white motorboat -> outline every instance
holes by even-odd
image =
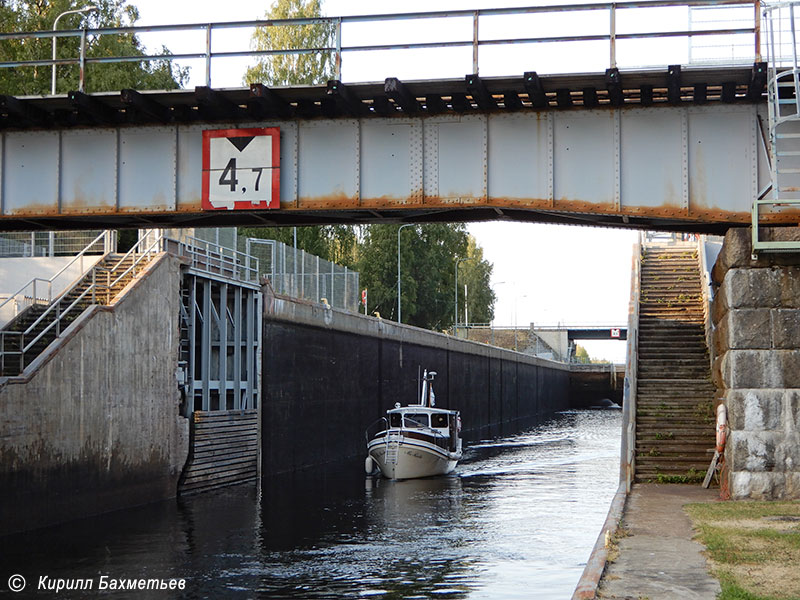
[[[403,407],[399,403],[377,422],[383,424],[383,428],[370,438],[369,433],[374,425],[367,429],[367,446],[368,456],[365,462],[366,473],[373,473],[376,464],[384,476],[391,479],[411,479],[451,473],[462,456],[461,423],[458,411],[435,408],[435,396],[432,385],[436,372],[426,370],[423,376],[419,403]]]

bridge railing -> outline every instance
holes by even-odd
[[[4,45],[39,39],[78,38],[78,56],[48,57],[0,62],[0,68],[79,66],[79,91],[84,90],[86,66],[114,63],[168,61],[203,61],[205,86],[212,86],[212,64],[219,59],[267,58],[279,56],[326,55],[333,61],[335,79],[342,79],[343,56],[352,55],[355,66],[363,66],[365,53],[381,59],[382,78],[386,76],[386,52],[447,51],[447,61],[426,61],[448,65],[459,78],[467,71],[478,74],[482,63],[515,69],[514,65],[538,64],[543,72],[591,71],[596,67],[638,66],[669,43],[668,57],[651,60],[650,66],[681,63],[743,64],[761,60],[760,0],[638,0],[551,6],[543,6],[290,19],[120,27],[12,33],[0,33],[0,50]],[[320,26],[326,46],[298,48],[241,49],[242,39],[250,40],[256,30]],[[153,44],[163,48],[157,53],[128,56],[92,56],[92,43],[101,36],[151,36]],[[164,40],[181,45],[186,51],[172,52],[163,47]],[[565,68],[570,54],[580,55],[581,64]],[[569,46],[583,50],[579,53],[562,51]],[[520,45],[527,45],[532,51],[520,54]],[[535,46],[542,53],[533,57]],[[676,58],[676,42],[681,52]],[[419,60],[412,68],[421,69]],[[607,60],[596,61],[605,54]]]

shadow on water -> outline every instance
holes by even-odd
[[[603,521],[617,482],[620,413],[578,411],[562,414],[549,423],[516,436],[472,443],[454,475],[398,482],[364,476],[361,459],[332,467],[263,481],[260,489],[241,487],[120,512],[3,539],[1,594],[8,592],[4,577],[20,572],[30,583],[42,576],[69,578],[129,577],[186,578],[185,598],[239,597],[244,598],[562,598],[570,596]],[[173,597],[169,592],[117,592],[114,598]],[[82,593],[89,597],[102,594],[96,590]]]

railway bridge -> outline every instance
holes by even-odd
[[[637,430],[637,384],[650,393],[641,410],[695,413],[696,430],[681,432],[694,441],[714,426],[705,420],[715,404],[726,403],[731,414],[726,481],[735,497],[798,497],[796,396],[800,387],[800,301],[796,254],[766,254],[766,250],[797,251],[800,214],[800,73],[796,57],[794,4],[762,8],[757,0],[637,0],[629,2],[276,21],[0,34],[0,41],[195,30],[205,33],[205,47],[198,52],[140,57],[71,57],[0,63],[14,69],[75,64],[90,76],[92,64],[129,60],[203,59],[206,85],[175,91],[125,90],[88,94],[82,89],[39,97],[0,96],[0,230],[189,227],[506,219],[726,234],[726,244],[712,269],[703,244],[662,248],[643,243],[634,256],[625,395],[623,481],[666,474],[696,463],[681,440],[659,450],[651,442],[674,439],[666,432]],[[369,413],[410,396],[409,356],[444,362],[452,396],[475,414],[475,435],[492,435],[563,407],[568,367],[441,336],[429,344],[410,327],[337,314],[328,305],[297,305],[259,292],[250,262],[236,254],[190,242],[176,246],[152,232],[139,243],[139,257],[107,255],[57,298],[21,291],[21,300],[33,306],[0,331],[0,408],[3,412],[4,502],[27,507],[27,517],[3,527],[31,526],[45,510],[50,523],[88,513],[64,513],[82,498],[99,498],[96,512],[150,499],[256,478],[259,472],[308,467],[329,456],[314,444],[348,457],[361,445],[329,434],[361,425],[345,418],[352,397]],[[223,88],[213,86],[212,64],[242,54],[212,46],[215,31],[322,25],[333,28],[330,48],[260,50],[252,55],[327,53],[335,58],[336,78],[320,86]],[[359,53],[461,49],[472,55],[459,77],[418,80],[390,76],[375,84],[346,78],[348,60]],[[470,24],[467,39],[349,44],[349,28],[451,20]],[[580,43],[584,57],[609,56],[601,70],[560,74],[538,65],[489,75],[493,50],[504,47],[514,59]],[[645,45],[684,41],[679,57],[641,68]],[[27,397],[51,397],[52,382],[59,382],[59,403],[43,422]],[[546,21],[555,14],[577,28],[561,36],[547,32]],[[538,36],[505,34],[515,21],[545,27]],[[676,29],[645,26],[674,10],[683,11]],[[53,488],[75,495],[72,503],[49,503]],[[355,356],[366,373],[341,371]],[[725,48],[723,56],[697,57],[706,48]],[[588,34],[577,26],[584,16],[596,25]],[[671,404],[679,395],[697,399],[696,405]],[[305,378],[296,368],[300,364],[323,375]],[[144,389],[122,393],[130,381],[143,382]],[[666,467],[652,456],[673,456]]]

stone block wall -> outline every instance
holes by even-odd
[[[731,496],[735,499],[769,499],[800,498],[800,257],[796,254],[762,254],[757,261],[751,258],[750,229],[730,229],[712,274],[717,289],[712,310],[714,329],[714,376],[718,391],[728,408],[729,434],[725,455]],[[800,231],[792,228],[775,235],[796,236]]]

